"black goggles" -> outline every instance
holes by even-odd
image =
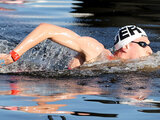
[[[148,44],[147,43],[142,41],[138,42],[132,41],[132,43],[135,43],[144,48],[148,46],[150,45]]]

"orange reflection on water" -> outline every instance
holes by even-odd
[[[57,114],[72,114],[75,112],[67,111],[59,111],[59,108],[64,107],[69,105],[65,104],[54,104],[49,102],[63,101],[61,100],[77,99],[75,98],[79,95],[98,95],[102,94],[99,88],[97,87],[86,86],[77,84],[78,83],[71,80],[72,81],[51,80],[53,81],[43,80],[37,81],[35,78],[34,81],[30,80],[31,81],[25,81],[23,78],[24,77],[16,76],[11,76],[9,85],[11,90],[5,91],[0,91],[0,95],[11,95],[22,96],[35,97],[35,99],[32,99],[32,102],[36,102],[37,105],[31,106],[19,106],[21,107],[15,106],[0,106],[1,110],[2,109],[17,111],[21,111],[31,113],[43,113],[48,114],[52,113]],[[52,93],[49,95],[41,95],[44,91],[48,94],[47,92],[54,91],[54,86],[50,87],[47,86],[51,84],[56,84],[56,86],[60,86],[56,89],[60,88],[61,89],[66,89],[66,91],[62,93]],[[45,85],[46,83],[46,87],[44,88],[38,87]],[[36,91],[38,88],[40,91],[38,94]],[[14,79],[23,79],[18,81]]]
[[[14,11],[16,9],[10,9],[2,7],[0,7],[0,11]]]
[[[122,76],[122,78],[112,78],[110,79],[106,78],[101,79],[97,77],[88,79],[55,79],[45,78],[47,79],[39,78],[32,78],[25,76],[15,76],[11,75],[9,79],[9,77],[3,79],[8,79],[10,88],[10,90],[6,91],[0,91],[0,95],[9,95],[24,96],[33,97],[35,98],[30,101],[32,102],[36,102],[36,105],[30,106],[19,106],[21,107],[15,106],[2,106],[0,107],[1,109],[12,110],[17,111],[17,110],[30,113],[41,113],[50,114],[48,113],[57,114],[68,114],[84,116],[90,115],[107,116],[111,116],[107,114],[100,114],[87,112],[77,111],[79,112],[73,111],[60,111],[59,109],[63,107],[66,107],[70,105],[70,103],[65,102],[62,100],[72,100],[77,98],[77,96],[82,95],[98,95],[96,96],[105,95],[109,95],[110,96],[119,98],[120,101],[114,102],[115,101],[92,99],[86,99],[85,97],[85,101],[96,102],[107,104],[113,103],[114,104],[123,104],[138,105],[141,101],[145,100],[152,91],[150,89],[150,80],[148,80],[148,77],[145,77],[133,74],[134,75],[130,75]],[[109,82],[115,87],[110,87],[112,88],[107,87]],[[63,101],[62,105],[60,101]],[[117,79],[121,79],[120,81]],[[58,104],[55,103],[58,102]],[[104,80],[107,79],[109,80]]]

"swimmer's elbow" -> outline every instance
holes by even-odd
[[[45,23],[40,23],[39,26],[43,27],[46,26],[44,27],[48,26],[51,26],[51,24]]]
[[[39,23],[41,24],[37,27],[41,29],[41,30],[45,30],[45,32],[50,31],[53,26],[52,24],[44,23]]]
[[[76,56],[75,57],[73,60],[71,60],[68,66],[68,69],[78,68],[80,66],[85,62],[85,55],[82,53],[80,53]]]

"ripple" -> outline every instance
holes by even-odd
[[[152,110],[154,109],[150,109],[146,110],[138,110],[139,112],[150,113],[160,113],[160,109]]]
[[[103,117],[117,117],[119,115],[117,114],[110,114],[98,113],[88,112],[74,111],[75,112],[71,114],[73,115],[80,116],[90,116]]]

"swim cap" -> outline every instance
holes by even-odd
[[[116,36],[115,37],[114,49],[115,51],[118,50],[124,46],[128,44],[132,41],[133,41],[138,38],[144,36],[148,37],[147,36],[144,30],[134,25],[128,25],[126,26],[125,26],[119,29],[119,30]]]

